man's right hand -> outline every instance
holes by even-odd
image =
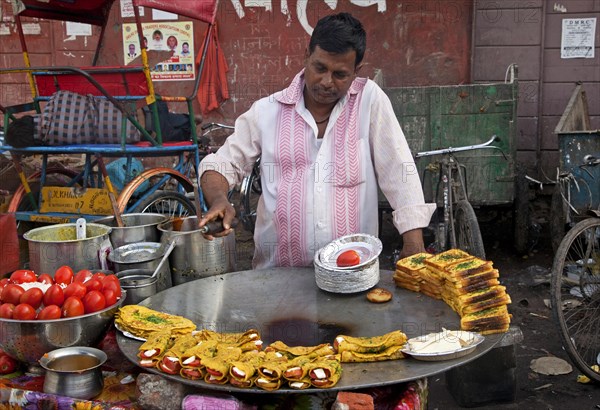
[[[233,232],[231,224],[236,214],[235,209],[228,199],[227,195],[229,186],[227,181],[224,176],[217,172],[208,170],[204,172],[200,179],[200,183],[203,194],[209,209],[201,218],[199,224],[199,228],[204,227],[209,221],[222,220],[224,230],[217,233],[203,235],[206,239],[211,240],[217,237],[223,237]]]

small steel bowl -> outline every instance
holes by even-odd
[[[75,346],[91,346],[98,342],[104,335],[119,307],[124,303],[127,292],[123,290],[121,298],[111,306],[99,311],[75,317],[50,320],[17,320],[0,318],[0,347],[10,356],[29,365],[29,370],[38,373],[43,372],[39,365],[39,361],[46,353],[59,348]]]
[[[64,395],[70,397],[87,400],[92,398],[101,393],[104,384],[102,375],[101,366],[106,362],[107,357],[106,353],[99,349],[88,347],[75,346],[55,350],[43,355],[39,362],[41,366],[45,369],[45,373],[43,389],[45,393]]]

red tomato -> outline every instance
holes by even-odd
[[[40,288],[30,288],[21,295],[20,299],[20,303],[25,303],[31,305],[35,310],[41,305],[44,293]]]
[[[84,283],[84,284],[87,290],[87,292],[89,292],[93,290],[100,291],[102,290],[102,283],[100,279],[96,278],[93,278]]]
[[[354,250],[348,250],[341,253],[337,258],[336,262],[338,267],[346,267],[358,265],[360,262],[360,255]]]
[[[96,279],[100,280],[101,283],[103,280],[107,275],[105,273],[101,272],[96,272],[95,274],[94,272],[92,279]]]
[[[44,274],[39,275],[37,279],[37,281],[41,283],[45,283],[51,285],[55,284],[55,282],[53,278],[48,274],[46,273],[42,273]]]
[[[87,292],[87,288],[86,287],[83,283],[77,282],[71,282],[64,290],[64,295],[65,299],[66,299],[71,296],[76,296],[80,298],[83,298]]]
[[[14,304],[8,303],[3,303],[0,307],[0,318],[11,319],[13,318],[13,313],[15,306]]]
[[[65,301],[64,292],[62,288],[59,284],[54,284],[47,289],[43,297],[43,304],[46,306],[51,305],[55,305],[62,306],[63,302]]]
[[[63,265],[56,270],[54,275],[54,279],[56,283],[66,284],[70,284],[73,280],[74,273],[71,267],[67,266],[68,265]]]
[[[91,290],[84,296],[83,301],[85,313],[90,313],[98,311],[104,309],[106,306],[106,301],[105,297],[101,291],[95,290]]]
[[[86,269],[84,269],[77,272],[74,277],[73,282],[78,282],[83,283],[92,278],[93,275],[91,271]]]
[[[0,280],[0,292],[7,284],[11,283],[9,278],[4,278]]]
[[[118,298],[114,290],[110,289],[104,289],[102,292],[105,298],[106,306],[107,307],[114,305],[117,302]]]
[[[20,320],[34,320],[36,316],[36,310],[30,305],[26,303],[21,303],[16,305],[13,312],[13,319]]]
[[[61,309],[59,306],[55,305],[49,305],[42,308],[37,315],[37,319],[40,320],[50,320],[57,319],[61,318]]]
[[[66,300],[62,306],[61,313],[62,311],[62,317],[72,317],[79,316],[83,315],[85,311],[83,303],[81,299],[75,296],[71,296]]]
[[[11,274],[10,279],[11,282],[17,284],[25,283],[30,282],[34,282],[38,279],[37,278],[34,272],[30,270],[16,270]]]
[[[11,303],[15,305],[19,304],[21,295],[25,292],[23,288],[16,284],[9,284],[5,286],[0,295],[0,301],[7,303]]]
[[[0,357],[0,374],[9,374],[15,372],[18,366],[18,361],[15,359],[6,354],[1,356]]]
[[[122,292],[121,289],[120,284],[117,279],[116,283],[114,280],[105,280],[104,282],[102,291],[110,290],[114,291],[115,295],[117,298],[121,297]]]

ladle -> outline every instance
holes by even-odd
[[[78,218],[76,221],[76,238],[77,240],[81,240],[86,239],[86,220],[83,218]]]
[[[162,269],[162,267],[175,247],[175,242],[171,242],[168,247],[158,265],[151,276],[151,278],[152,278],[156,277],[157,273]]]

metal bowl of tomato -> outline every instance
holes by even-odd
[[[110,300],[110,305],[106,306],[106,300],[99,297],[97,288],[92,288],[96,285],[89,276],[85,282],[89,288],[84,287],[86,294],[80,297],[75,293],[83,288],[71,284],[76,283],[69,277],[70,283],[64,285],[62,296],[54,293],[59,284],[54,283],[44,291],[41,302],[33,293],[30,298],[21,294],[19,304],[8,303],[13,296],[10,291],[5,293],[5,289],[15,284],[25,287],[23,283],[5,283],[0,294],[3,302],[0,306],[0,348],[10,356],[28,365],[31,371],[42,371],[39,361],[45,353],[59,348],[75,346],[93,346],[99,342],[112,322],[115,314],[126,298],[126,290],[120,290],[120,297]],[[3,310],[5,306],[13,304],[12,314],[6,315]],[[12,274],[20,279],[21,270]],[[30,302],[35,307],[33,319]],[[26,292],[37,288],[32,286]],[[39,275],[37,279],[46,279]]]

